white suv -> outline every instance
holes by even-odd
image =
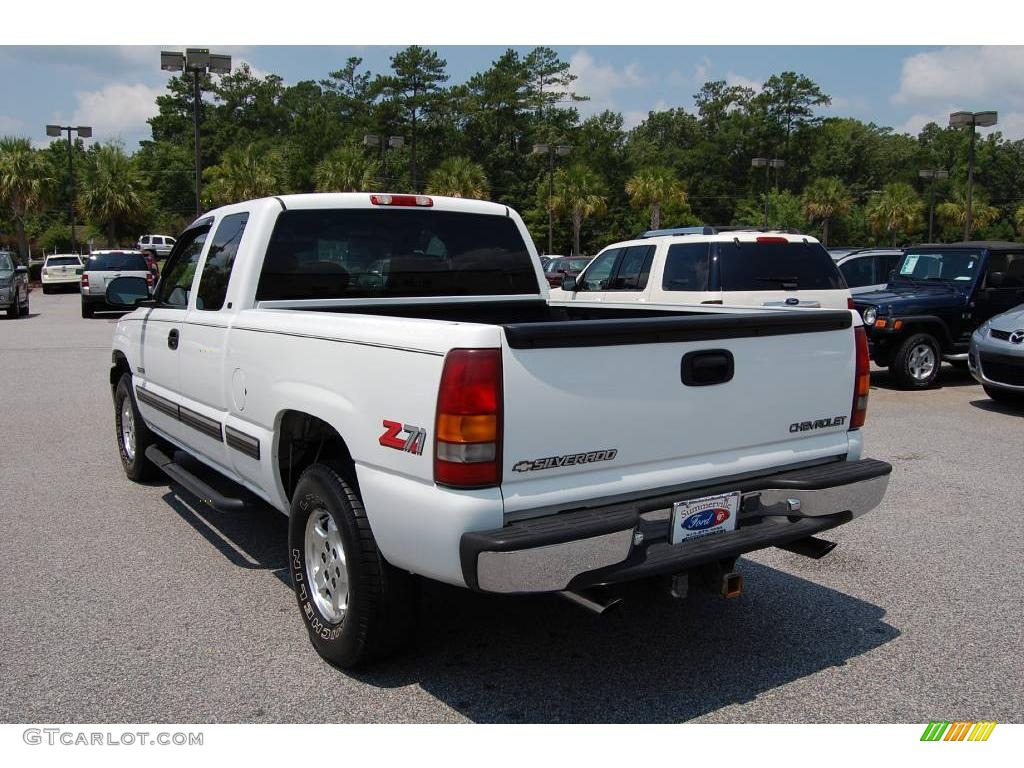
[[[710,226],[647,231],[637,239],[614,244],[603,249],[577,278],[566,278],[561,289],[551,289],[551,302],[614,302],[633,301],[657,304],[712,304],[795,307],[850,308],[850,292],[829,254],[815,238],[804,235],[773,231],[715,229]]]
[[[141,235],[137,243],[137,249],[141,251],[149,251],[153,253],[159,258],[167,258],[176,241],[175,238],[169,236],[156,234]]]

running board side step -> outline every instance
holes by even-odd
[[[242,499],[224,496],[195,475],[171,459],[157,445],[151,445],[145,449],[145,456],[171,479],[189,491],[201,501],[223,512],[230,512],[239,511],[245,508],[245,503]]]

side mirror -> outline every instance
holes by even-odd
[[[107,284],[105,295],[106,302],[112,309],[133,309],[151,297],[146,279],[139,277],[126,276],[116,278]]]
[[[569,292],[575,292],[577,289],[577,278],[572,276],[563,276],[561,283],[562,290]]]
[[[996,272],[990,272],[988,276],[988,287],[993,288],[1003,288],[1008,287],[1009,283],[1007,273],[998,271]]]

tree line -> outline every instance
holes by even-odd
[[[902,244],[926,237],[931,196],[935,197],[936,240],[960,240],[966,214],[967,132],[930,123],[915,137],[867,121],[821,115],[832,99],[808,76],[790,71],[770,76],[759,90],[709,80],[694,95],[694,108],[656,110],[629,130],[613,110],[582,118],[579,107],[588,94],[577,92],[570,66],[552,49],[538,46],[526,54],[510,49],[463,83],[450,83],[446,62],[437,51],[412,45],[391,57],[388,72],[371,73],[356,56],[321,79],[287,85],[277,74],[257,75],[245,64],[226,76],[204,76],[202,122],[203,208],[266,195],[310,191],[424,192],[501,201],[521,211],[537,243],[546,246],[549,203],[554,219],[554,251],[587,253],[651,227],[704,223],[763,225],[766,206],[770,226],[807,231],[834,245]],[[194,217],[192,90],[189,76],[174,76],[157,100],[158,113],[149,120],[152,135],[131,155],[118,142],[74,143],[75,208],[91,239],[111,245],[132,243],[140,231],[177,233]],[[67,210],[72,198],[66,141],[35,150],[26,138],[0,138],[0,238],[21,249],[65,249],[70,241]],[[978,238],[1013,239],[1024,227],[1024,140],[1009,141],[996,131],[977,141],[972,234]],[[750,165],[752,157],[780,158],[785,164],[766,173]],[[918,177],[921,169],[947,170],[949,178],[930,182]],[[537,144],[570,147],[565,155],[532,151]]]

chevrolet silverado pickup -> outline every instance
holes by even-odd
[[[221,514],[242,510],[244,493],[226,494],[201,478],[189,455],[289,516],[288,560],[299,610],[316,651],[338,666],[349,667],[388,655],[411,634],[419,577],[489,593],[558,593],[600,612],[618,583],[658,576],[682,595],[694,579],[734,596],[743,584],[733,565],[740,554],[775,545],[818,557],[832,546],[814,534],[844,524],[881,503],[891,466],[861,457],[869,378],[866,338],[858,315],[848,310],[615,305],[605,302],[553,307],[532,240],[518,214],[502,204],[416,195],[346,193],[279,196],[227,206],[200,217],[179,237],[152,294],[142,278],[121,276],[106,286],[109,305],[133,308],[116,326],[110,371],[117,444],[127,477],[143,481],[161,471]]]

